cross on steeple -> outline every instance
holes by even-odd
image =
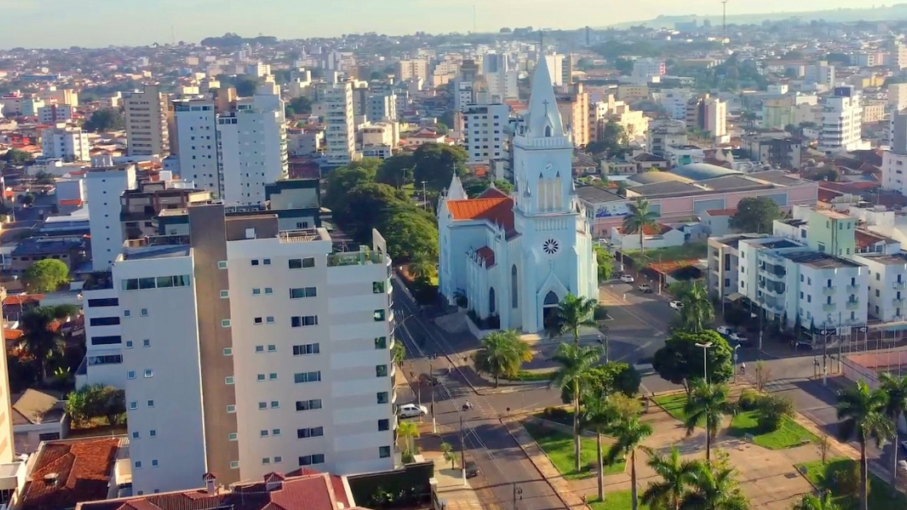
[[[543,102],[542,100],[542,102],[545,107],[546,114],[547,114],[549,102],[546,98]]]

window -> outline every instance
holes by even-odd
[[[142,308],[140,312],[140,315],[143,317],[147,317],[148,315],[148,311],[146,308]]]
[[[289,269],[293,269],[310,268],[315,267],[315,257],[307,257],[302,259],[289,259]]]
[[[145,378],[149,378],[153,377],[153,370],[151,369],[145,369],[144,372],[144,376]]]
[[[134,464],[135,468],[141,468],[142,466],[142,462],[140,461],[135,461]]]
[[[269,464],[270,464],[270,459],[267,457],[263,458],[262,459],[262,464],[266,465]]]
[[[379,338],[375,338],[375,349],[386,349],[387,347],[387,341],[386,337],[377,337]]]
[[[268,379],[272,381],[277,379],[278,378],[277,373],[269,373]]]
[[[91,338],[91,345],[102,345],[121,344],[122,340],[120,335],[110,335],[108,336],[96,336]]]
[[[271,265],[271,259],[267,258],[266,258],[262,260],[263,265]]]
[[[231,327],[231,322],[229,319],[225,319],[221,321],[221,323],[222,327],[227,328]]]
[[[378,392],[377,395],[377,403],[380,404],[385,404],[389,403],[389,392]]]
[[[306,428],[302,428],[297,430],[297,438],[302,438],[319,437],[324,436],[323,427],[318,427]]]
[[[153,400],[147,400],[146,404],[148,408],[153,408],[154,406],[155,401]]]
[[[133,342],[131,341],[126,341],[125,346],[127,348],[133,348]]]
[[[140,437],[140,433],[138,432],[133,432],[132,435],[132,439],[139,439]]]
[[[388,375],[388,369],[387,365],[377,365],[376,368],[376,377],[387,377]]]
[[[220,293],[220,298],[223,299],[229,298],[229,291],[227,290],[221,290]]]
[[[255,325],[259,325],[263,324],[263,318],[261,317],[255,317],[253,320],[253,321]]]
[[[87,302],[89,307],[104,307],[119,306],[118,298],[100,298],[98,299],[89,299]]]
[[[232,385],[234,384],[234,380],[233,376],[227,376],[225,379],[225,384],[228,385]]]
[[[260,353],[264,352],[264,346],[262,345],[259,345],[255,346],[255,351],[256,353]]]
[[[373,320],[376,322],[384,321],[385,319],[385,310],[381,309],[379,310],[375,310],[373,314]]]
[[[281,463],[282,461],[282,457],[280,456],[275,456],[274,459],[274,463]]]
[[[267,295],[273,294],[273,289],[269,287],[267,287],[264,289],[264,293]]]
[[[322,399],[310,399],[312,400],[296,401],[296,410],[299,411],[316,410],[322,408]]]
[[[377,282],[373,282],[373,293],[376,294],[380,294],[384,293],[385,289],[385,282],[381,281],[375,281]]]
[[[123,311],[124,317],[128,317],[127,318],[131,316],[131,314],[130,310],[125,310]]]
[[[237,433],[232,433],[228,434],[228,440],[231,441],[237,441],[237,437],[238,439]]]
[[[158,460],[154,459],[152,461],[152,467],[157,467],[158,465]]]
[[[270,408],[273,409],[278,409],[279,407],[279,401],[271,401],[270,404]]]
[[[127,374],[127,379],[135,379],[136,377],[135,371],[128,371]]]
[[[137,401],[131,401],[129,405],[129,409],[134,410],[138,408],[137,403]]]
[[[257,381],[261,382],[266,380],[266,378],[265,374],[257,374]]]
[[[291,327],[301,327],[314,326],[318,324],[318,316],[296,316],[291,318]]]
[[[296,356],[318,354],[320,353],[320,343],[314,343],[310,344],[294,345],[293,348],[293,355]]]
[[[280,436],[281,434],[281,429],[272,429],[272,436]]]
[[[378,431],[385,431],[389,430],[389,419],[382,419],[378,420]]]
[[[232,414],[235,413],[235,405],[227,405],[226,407],[226,411],[228,414]]]
[[[390,446],[383,446],[379,447],[379,457],[382,458],[389,458],[391,455],[391,450]]]
[[[257,259],[253,259],[250,261],[252,266],[258,266],[259,264],[259,260]]]
[[[303,288],[290,288],[290,299],[296,299],[312,297],[316,297],[317,291],[315,287],[307,287]]]
[[[227,262],[225,261],[218,261],[217,265],[218,269],[226,269],[227,267]]]
[[[232,356],[232,348],[224,348],[223,351],[223,355],[226,356]]]
[[[150,347],[150,339],[143,339],[143,347]]]
[[[259,288],[253,288],[252,291],[253,296],[256,295],[260,295],[261,293],[261,289]]]
[[[239,462],[237,461],[231,461],[230,464],[230,468],[233,469],[239,469]]]
[[[265,437],[269,436],[269,431],[267,430],[261,430],[260,433],[260,437]]]
[[[258,409],[261,410],[266,410],[267,408],[267,402],[259,402],[258,405]]]
[[[276,352],[276,345],[272,344],[270,344],[267,346],[267,350],[270,354],[272,352]]]
[[[315,454],[313,455],[308,455],[299,457],[299,465],[302,466],[320,464],[324,463],[325,459],[324,454]]]
[[[294,383],[302,383],[317,382],[321,381],[321,371],[314,371],[310,372],[298,373],[294,374]]]

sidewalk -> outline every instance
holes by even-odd
[[[483,510],[484,506],[473,488],[468,484],[464,486],[461,471],[457,469],[452,469],[450,463],[443,458],[443,454],[439,449],[440,439],[427,433],[418,441],[422,449],[420,453],[425,460],[434,462],[434,477],[437,483],[437,493],[439,500],[445,503],[447,510]],[[459,457],[456,461],[456,465],[459,469]],[[497,505],[489,505],[493,508]]]

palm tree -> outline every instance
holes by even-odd
[[[706,461],[711,460],[710,450],[711,446],[711,441],[717,434],[728,406],[728,387],[720,384],[708,384],[701,380],[697,380],[688,398],[684,411],[686,418],[684,424],[687,429],[687,434],[690,435],[700,423],[704,422],[706,426]]]
[[[682,460],[679,449],[673,446],[669,456],[650,455],[647,464],[658,475],[663,479],[659,482],[651,482],[641,497],[642,502],[654,510],[679,510],[681,501],[691,476],[698,468],[700,462]]]
[[[829,496],[829,492],[825,491],[820,497],[812,494],[805,494],[800,501],[794,504],[791,510],[840,510],[840,508],[837,504],[833,502]]]
[[[701,332],[714,318],[714,308],[709,298],[708,293],[701,281],[695,281],[691,287],[683,294],[681,301],[683,305],[680,316],[684,328],[695,333]]]
[[[598,326],[593,317],[598,301],[593,298],[583,298],[568,293],[558,305],[554,319],[546,325],[548,336],[552,338],[557,338],[569,332],[573,336],[574,344],[579,344],[580,328]]]
[[[866,452],[866,445],[871,439],[878,445],[893,436],[894,428],[891,422],[884,413],[888,398],[882,390],[873,390],[862,380],[857,382],[856,387],[840,391],[838,395],[837,414],[838,419],[843,420],[839,423],[838,430],[840,438],[845,441],[855,437],[860,445],[861,490],[860,495],[860,510],[868,510],[868,460]]]
[[[629,214],[624,217],[622,226],[624,233],[630,234],[639,233],[640,249],[640,254],[644,256],[644,244],[645,230],[648,228],[653,228],[657,226],[657,222],[658,214],[650,209],[650,203],[646,198],[638,197],[635,203],[628,204]]]
[[[616,435],[616,442],[609,451],[607,458],[609,465],[622,457],[629,458],[631,473],[631,498],[632,510],[638,510],[638,489],[636,465],[636,454],[643,441],[653,433],[652,426],[640,420],[639,416],[622,417],[614,428]]]
[[[549,383],[562,391],[567,386],[573,391],[574,420],[573,427],[574,438],[575,468],[578,473],[581,469],[580,442],[580,400],[582,386],[588,376],[590,369],[598,363],[603,353],[602,349],[597,346],[581,346],[566,343],[561,345],[552,360],[561,365]]]
[[[598,472],[598,497],[599,501],[604,501],[604,463],[605,459],[602,440],[604,435],[610,432],[611,429],[618,417],[613,406],[611,406],[609,400],[596,391],[596,395],[589,399],[585,405],[584,413],[582,418],[584,426],[591,428],[596,432],[597,460]]]
[[[891,471],[891,487],[892,491],[896,490],[897,467],[899,443],[897,435],[898,433],[898,423],[902,415],[907,414],[907,376],[901,377],[896,377],[889,373],[882,373],[880,376],[880,389],[887,395],[887,401],[884,410],[884,414],[892,421],[894,438]]]
[[[446,442],[442,442],[440,446],[441,451],[445,460],[451,462],[451,469],[455,468],[456,453],[455,453],[451,444]]]
[[[689,478],[690,489],[683,497],[679,506],[680,510],[749,510],[749,503],[740,490],[734,475],[734,470],[726,467],[721,462],[717,465],[708,462],[706,463],[699,463]]]
[[[512,330],[498,331],[491,333],[482,339],[480,348],[473,357],[476,372],[489,374],[494,380],[494,386],[498,387],[500,376],[512,379],[518,375],[523,363],[532,360],[533,354],[529,346],[521,340],[516,331]]]
[[[54,321],[67,316],[73,310],[69,307],[38,307],[23,313],[20,319],[20,326],[23,332],[20,348],[27,354],[34,358],[40,369],[40,384],[43,385],[47,376],[47,361],[52,355],[63,352],[65,346],[59,332],[52,330]]]
[[[409,421],[400,421],[397,426],[397,437],[405,442],[405,451],[412,455],[415,451],[414,439],[419,437],[420,435],[418,428],[415,422]]]
[[[398,366],[402,366],[404,360],[406,356],[406,350],[405,346],[401,340],[395,340],[392,349],[391,348],[392,363]]]

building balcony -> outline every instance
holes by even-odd
[[[893,282],[892,287],[893,285],[893,289],[898,290],[903,290],[907,289],[907,282]]]
[[[822,290],[822,295],[825,296],[830,296],[835,294],[836,288],[835,286],[831,286],[829,287],[823,287]]]
[[[858,293],[860,289],[860,285],[847,285],[846,288],[847,293],[853,294]]]
[[[900,299],[894,298],[896,299],[892,299],[892,306],[897,307],[903,307],[905,303],[905,299]]]
[[[827,304],[823,304],[822,309],[825,312],[831,312],[835,311],[836,307],[836,304],[832,303],[825,303]]]
[[[846,308],[849,310],[854,310],[858,309],[860,304],[858,300],[848,300],[846,304]]]

